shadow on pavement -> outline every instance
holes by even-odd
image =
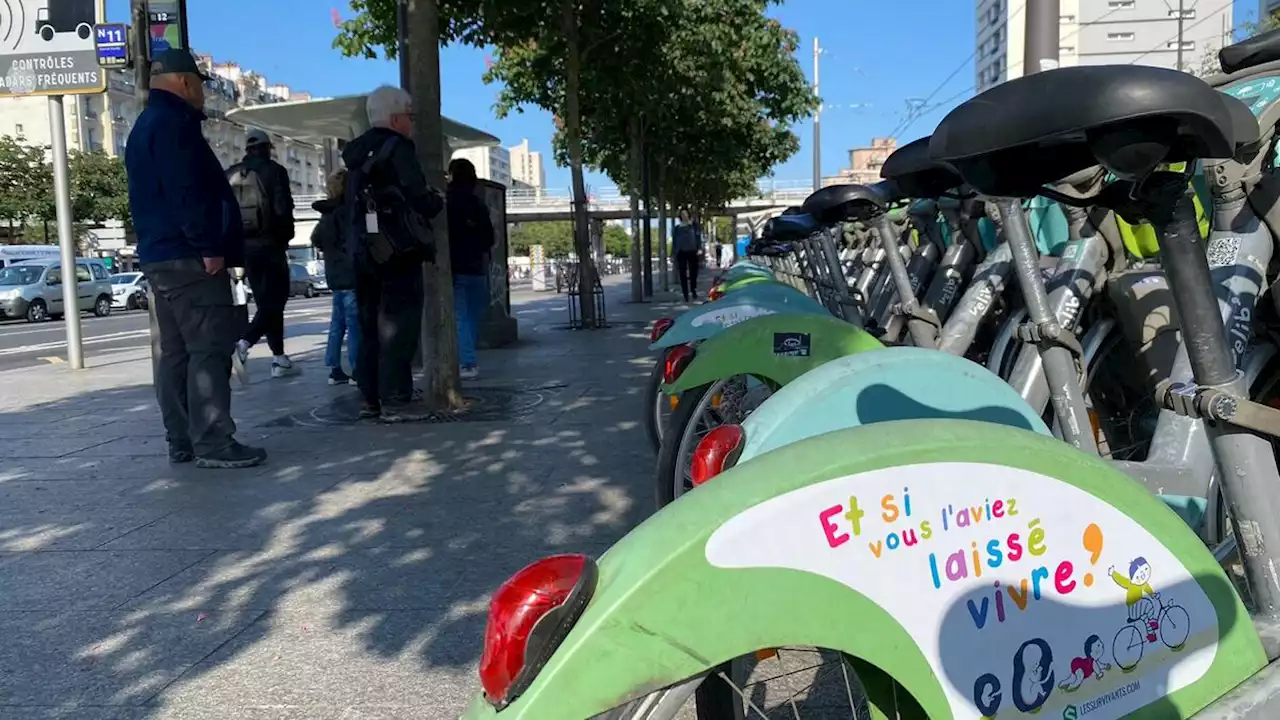
[[[415,709],[416,717],[455,717],[473,690],[489,594],[512,573],[538,557],[561,552],[600,553],[650,512],[652,456],[638,426],[641,384],[651,364],[643,323],[663,311],[662,305],[634,310],[619,327],[594,333],[561,332],[546,327],[564,320],[564,296],[526,301],[516,308],[523,339],[518,347],[482,353],[486,379],[471,394],[500,391],[538,394],[536,406],[503,419],[414,425],[278,422],[339,401],[356,390],[324,386],[319,350],[295,353],[304,375],[270,382],[260,359],[250,366],[262,379],[234,395],[240,440],[269,449],[269,464],[249,471],[205,471],[169,464],[145,358],[129,366],[135,381],[0,413],[0,595],[0,716],[101,718],[184,717],[338,717],[353,707]]]

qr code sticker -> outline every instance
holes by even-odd
[[[1221,267],[1235,264],[1241,245],[1241,238],[1237,236],[1215,238],[1210,242],[1207,249],[1208,263],[1210,267]]]

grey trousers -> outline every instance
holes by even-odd
[[[226,270],[210,276],[199,258],[145,264],[142,269],[153,291],[161,352],[154,384],[168,440],[172,443],[189,443],[197,456],[218,452],[232,443],[236,427],[230,412],[230,380],[233,348],[239,333],[237,310],[233,303],[230,278]]]

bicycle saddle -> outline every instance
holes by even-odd
[[[920,198],[936,198],[962,184],[962,180],[958,173],[947,163],[932,159],[929,154],[930,137],[926,136],[903,146],[888,156],[881,167],[881,177],[892,182],[901,196]]]
[[[929,140],[931,157],[953,164],[962,177],[980,192],[992,196],[1031,197],[1039,188],[1099,163],[1120,178],[1140,178],[1161,164],[1204,158],[1232,158],[1238,149],[1258,142],[1259,127],[1246,106],[1187,73],[1162,68],[1126,65],[1122,66],[1082,66],[1056,69],[1018,78],[996,86],[951,110]]]
[[[766,240],[774,242],[784,242],[805,239],[819,230],[821,226],[812,216],[805,214],[796,214],[794,215],[782,215],[768,220],[764,225],[762,236]]]
[[[805,211],[825,224],[851,220],[864,220],[886,211],[891,198],[887,196],[887,189],[880,184],[870,186],[854,184],[841,184],[824,187],[810,195],[804,202],[802,206]]]
[[[1269,62],[1280,60],[1280,30],[1272,30],[1246,39],[1238,43],[1224,47],[1218,53],[1219,64],[1224,73],[1233,73]]]

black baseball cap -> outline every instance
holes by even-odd
[[[154,54],[152,58],[151,75],[187,73],[194,74],[205,80],[210,80],[209,76],[201,70],[194,56],[188,51],[172,48]]]

